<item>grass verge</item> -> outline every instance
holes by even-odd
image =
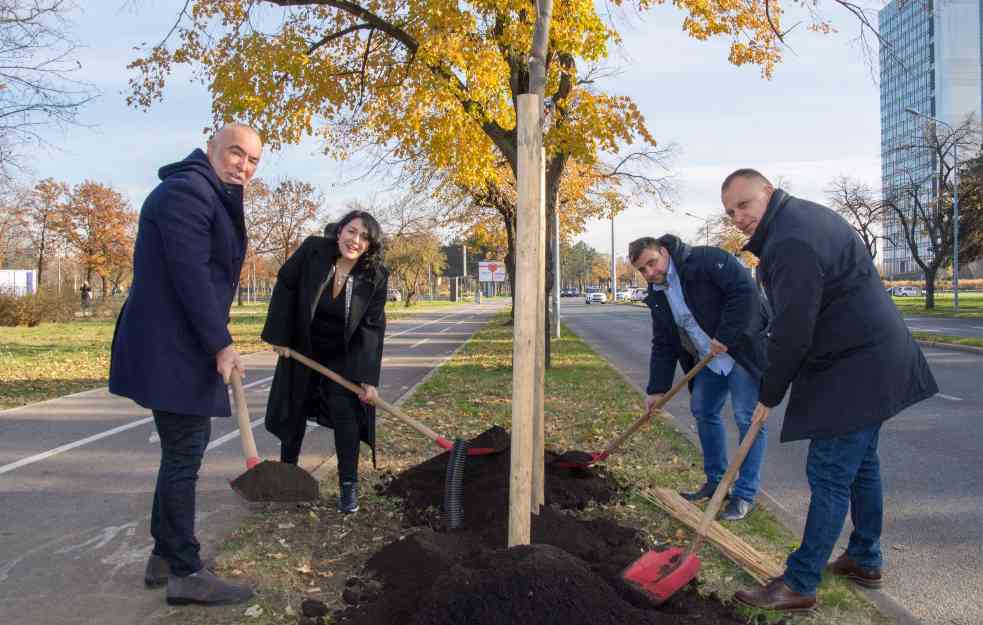
[[[85,318],[74,321],[59,323],[43,323],[34,327],[0,327],[0,410],[11,408],[107,385],[111,343],[116,320],[109,318]],[[240,353],[249,353],[266,349],[259,336],[266,318],[266,303],[233,306],[231,313],[230,330]],[[460,304],[441,301],[418,303],[408,309],[396,302],[387,304],[387,317],[391,321],[429,310],[444,310]]]
[[[960,309],[958,313],[954,312],[954,299],[951,290],[943,293],[935,292],[935,307],[931,309],[925,309],[925,296],[913,297],[893,297],[894,302],[905,316],[924,316],[958,318],[983,318],[983,293],[977,292],[960,292]]]
[[[259,618],[243,619],[251,605],[207,610],[190,608],[177,610],[165,619],[165,624],[226,625],[243,622],[265,625],[297,623],[298,606],[305,597],[315,598],[339,609],[346,579],[358,573],[368,556],[384,543],[408,532],[399,523],[399,502],[377,495],[374,486],[386,481],[388,475],[422,462],[438,451],[429,441],[391,420],[382,419],[378,431],[380,472],[363,463],[360,474],[361,489],[368,493],[356,518],[339,515],[330,508],[302,506],[289,510],[268,509],[251,517],[224,545],[218,557],[221,573],[249,579],[260,587],[255,606],[263,612]],[[510,424],[512,333],[505,313],[486,326],[403,403],[403,409],[445,435],[472,437],[494,424],[506,427]],[[599,450],[641,413],[642,397],[606,362],[570,331],[553,343],[553,368],[546,373],[547,445],[558,450]],[[621,499],[609,505],[593,507],[581,513],[588,517],[604,516],[641,529],[653,544],[683,544],[692,534],[641,496],[642,490],[657,485],[675,488],[697,484],[703,478],[699,451],[666,421],[656,421],[642,431],[607,465],[624,488]],[[787,625],[879,625],[889,622],[845,582],[825,579],[819,591],[821,609],[814,616],[785,619]],[[796,545],[797,537],[784,528],[771,513],[758,508],[744,521],[728,527],[763,552],[780,561]],[[735,591],[753,585],[751,578],[707,546],[702,551],[701,592],[729,601]],[[750,623],[775,623],[781,615],[760,611],[742,611]],[[331,504],[337,495],[336,475],[322,478],[322,497]]]

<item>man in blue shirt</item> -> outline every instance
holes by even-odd
[[[671,386],[677,362],[687,371],[708,354],[717,355],[690,383],[692,413],[695,418],[704,458],[705,483],[695,491],[680,493],[685,498],[694,501],[710,498],[727,469],[727,437],[721,414],[729,392],[735,418],[742,441],[751,424],[751,418],[758,401],[758,390],[763,369],[768,317],[762,306],[758,290],[747,269],[731,254],[719,248],[708,246],[690,247],[671,234],[659,238],[643,237],[629,244],[629,260],[650,285],[645,301],[652,311],[653,333],[647,405],[649,411]],[[766,431],[764,426],[745,460],[721,518],[727,520],[742,520],[751,510],[760,485],[760,472],[766,445]]]

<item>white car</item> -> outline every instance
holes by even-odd
[[[631,301],[636,302],[643,301],[647,296],[647,290],[643,288],[637,288],[632,291],[631,296]]]
[[[625,301],[623,302],[631,301],[631,291],[625,290],[627,291],[621,291],[617,292],[616,297],[616,301]]]
[[[605,293],[601,291],[596,291],[587,294],[585,300],[586,304],[596,303],[605,304],[607,303],[607,298]]]
[[[921,291],[918,287],[910,286],[901,286],[892,288],[892,295],[900,297],[905,297],[909,296],[916,297],[921,295]]]

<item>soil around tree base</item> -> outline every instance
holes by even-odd
[[[593,503],[608,503],[620,497],[620,486],[601,465],[587,470],[562,469],[553,464],[556,454],[546,453],[545,505],[532,520],[532,545],[507,549],[510,453],[507,447],[501,454],[468,457],[464,477],[464,529],[445,532],[440,515],[448,453],[441,454],[396,476],[384,491],[404,500],[404,522],[417,530],[383,547],[369,558],[360,577],[350,579],[344,595],[348,608],[335,614],[335,621],[357,625],[666,625],[670,624],[741,625],[747,622],[722,603],[699,596],[691,585],[675,594],[665,605],[654,607],[644,594],[621,581],[621,572],[647,549],[640,532],[603,518],[581,520],[572,513]],[[500,437],[505,431],[495,427],[472,441],[472,447],[483,447],[482,437]]]

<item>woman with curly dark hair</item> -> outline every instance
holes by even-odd
[[[388,272],[383,266],[382,232],[378,222],[368,213],[356,209],[325,229],[325,236],[309,236],[279,270],[262,336],[280,354],[269,397],[265,422],[266,428],[281,440],[281,461],[297,464],[308,419],[333,429],[337,456],[340,487],[339,510],[348,514],[357,510],[357,474],[360,440],[372,447],[375,463],[375,412],[386,322],[385,318]],[[302,353],[361,386],[362,392],[356,395],[294,360],[283,357],[283,347]]]

